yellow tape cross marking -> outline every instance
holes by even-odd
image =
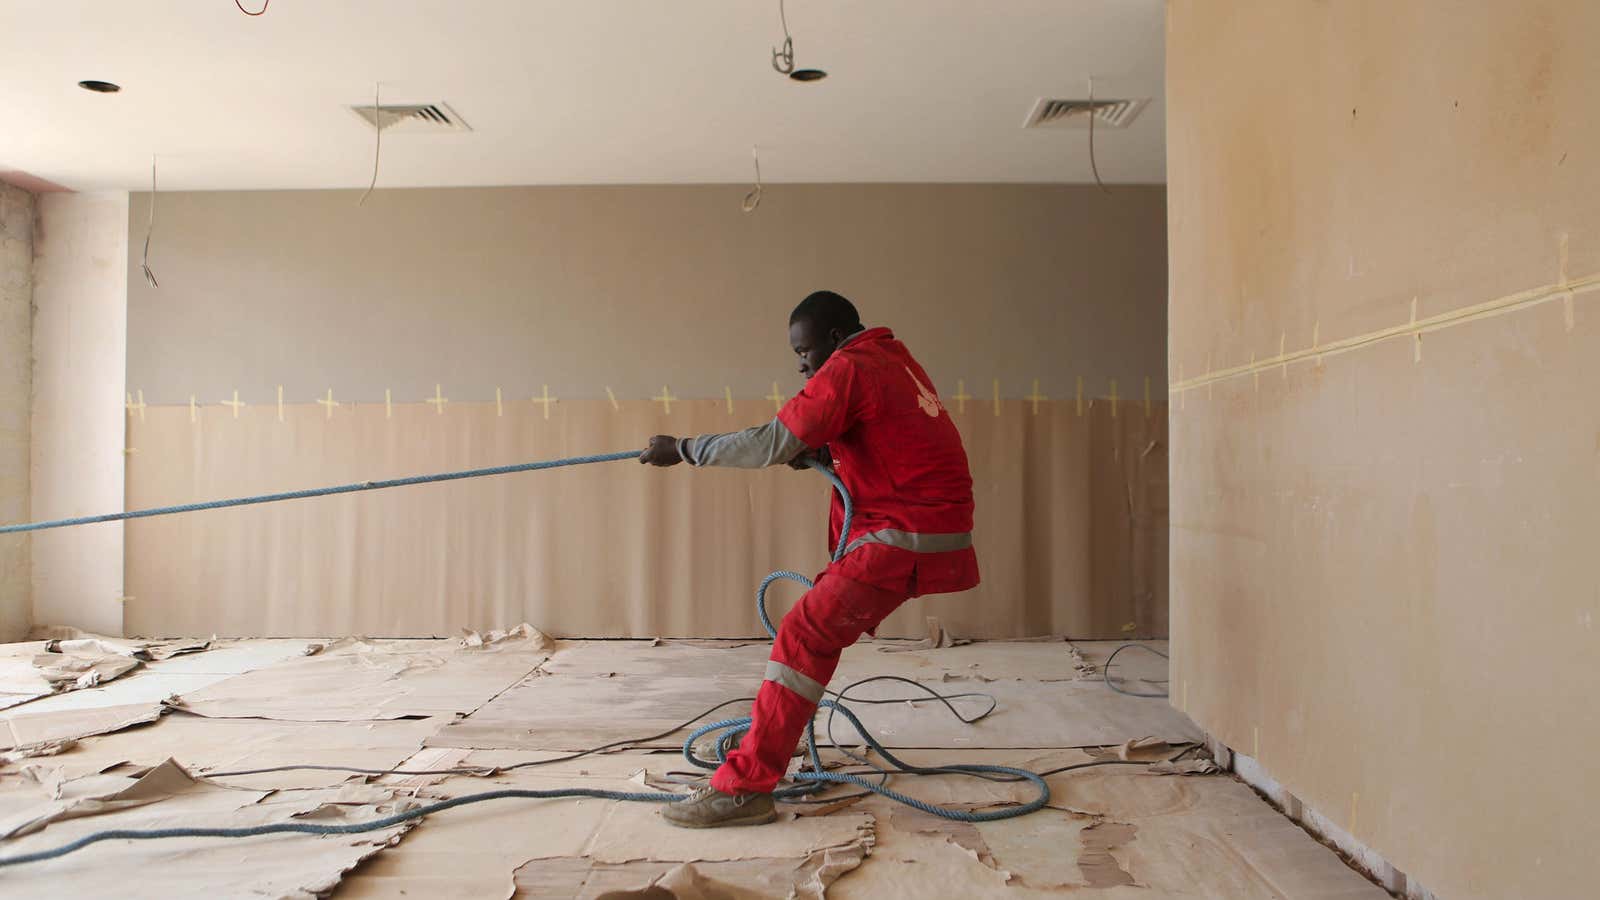
[[[435,406],[437,415],[442,415],[444,406],[449,402],[448,398],[442,397],[442,386],[436,383],[436,392],[434,397],[426,399],[425,402]]]
[[[1569,234],[1563,233],[1560,238],[1559,245],[1558,286],[1565,287],[1569,282],[1568,272],[1569,254]],[[1565,328],[1569,332],[1573,330],[1575,326],[1574,294],[1569,291],[1563,294],[1563,311]]]
[[[498,385],[495,390],[497,417],[503,416],[502,390]]]
[[[734,414],[733,401],[730,386],[725,385],[724,390],[726,407],[727,411],[730,416]]]
[[[672,401],[679,399],[671,395],[668,387],[664,384],[662,394],[652,398],[652,402],[659,402],[663,404],[663,408],[664,414],[670,414],[670,409]]]
[[[958,379],[958,390],[954,397],[958,404],[958,412],[964,414],[967,400],[973,399],[971,395],[966,393],[964,380]]]
[[[137,403],[135,402],[133,393],[126,394],[126,401],[125,406],[128,412],[130,419],[136,411],[141,421],[144,421],[144,411],[146,406],[142,397],[142,389],[140,389]]]
[[[1417,320],[1418,298],[1414,296],[1411,302],[1410,313],[1410,323],[1414,339],[1413,343],[1414,347],[1414,363],[1420,363],[1422,358],[1422,338],[1420,330],[1416,330]]]
[[[232,401],[222,401],[222,404],[231,407],[233,417],[236,421],[239,416],[239,410],[248,404],[239,401],[237,388],[232,393]]]
[[[1039,405],[1040,401],[1049,399],[1046,395],[1042,395],[1039,390],[1039,383],[1038,379],[1033,379],[1032,384],[1032,391],[1028,398],[1031,402],[1032,406],[1032,414],[1037,416],[1039,409]]]
[[[283,389],[282,385],[278,385],[276,390],[277,402],[277,418],[280,423],[284,422],[283,397]]]
[[[775,411],[781,411],[782,404],[785,399],[778,389],[778,384],[775,380],[772,384],[772,393],[764,398],[774,401]]]
[[[334,408],[341,405],[339,402],[335,401],[333,392],[330,387],[327,391],[326,398],[319,398],[316,402],[321,405],[325,405],[326,418],[331,419]]]
[[[386,419],[392,418],[392,394],[391,389],[385,388],[385,413]]]
[[[1000,389],[998,379],[994,379],[992,383],[993,411],[994,416],[998,417],[1000,414]]]
[[[542,395],[532,398],[532,402],[543,404],[543,418],[547,421],[550,417],[550,407],[552,403],[557,401],[557,398],[551,396],[549,392],[548,385],[542,385]]]
[[[606,389],[607,396],[614,412],[620,411],[620,406],[611,387],[607,384]]]

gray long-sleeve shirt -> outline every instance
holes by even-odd
[[[731,433],[709,434],[679,439],[678,449],[684,460],[695,467],[714,466],[745,468],[762,468],[787,463],[808,449],[779,419],[775,418],[768,423]]]

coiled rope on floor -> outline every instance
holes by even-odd
[[[877,769],[882,778],[877,783],[851,773],[826,771],[817,745],[814,720],[804,733],[810,768],[787,776],[793,785],[774,792],[778,799],[793,799],[825,789],[829,784],[848,784],[942,818],[966,822],[983,822],[1018,817],[1045,807],[1051,795],[1043,776],[1027,770],[1005,766],[958,764],[933,767],[910,766],[892,754],[866,728],[843,701],[853,685],[818,704],[829,709],[829,733],[835,713],[843,716],[890,767],[878,767],[830,742],[852,759]],[[636,792],[581,788],[542,790],[506,789],[463,795],[367,822],[340,824],[285,822],[233,828],[110,829],[92,833],[57,847],[0,858],[0,867],[55,859],[105,840],[141,840],[187,837],[242,838],[287,833],[342,835],[379,831],[438,812],[465,805],[503,799],[547,799],[579,797],[638,802],[678,802],[686,795],[663,792]],[[101,515],[0,527],[0,534],[140,518],[429,483],[615,461],[636,458],[637,452],[628,451],[379,481]],[[1020,805],[981,812],[939,806],[888,788],[886,782],[891,774],[927,775],[958,774],[1002,781],[1028,781],[1037,788],[1037,796]],[[723,719],[695,729],[684,742],[683,754],[689,762],[703,769],[714,769],[725,759],[728,742],[750,729],[750,717]],[[831,558],[842,559],[854,511],[849,493],[833,471],[813,459],[806,464],[827,476],[842,502],[843,514],[839,540]],[[775,580],[788,579],[812,588],[812,579],[792,571],[777,571],[763,579],[756,596],[758,615],[770,638],[777,635],[766,609],[766,591]],[[709,734],[717,734],[715,762],[699,758],[694,751],[695,741]],[[922,688],[955,712],[947,696]],[[298,768],[338,769],[324,766],[286,766],[264,771]],[[462,769],[462,774],[480,774],[482,770]],[[214,777],[252,773],[216,773]]]

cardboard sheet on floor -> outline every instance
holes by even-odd
[[[43,676],[33,662],[34,657],[43,651],[43,641],[24,642],[0,645],[0,711],[40,697],[49,696],[55,689]]]
[[[1115,693],[1096,681],[1064,681],[1056,682],[996,681],[970,687],[992,695],[998,704],[995,713],[970,726],[953,717],[942,705],[931,701],[852,706],[860,720],[887,747],[934,747],[1041,748],[1103,746],[1146,736],[1160,737],[1174,743],[1200,739],[1200,733],[1186,717],[1163,701],[1130,697]],[[863,686],[850,695],[863,698],[908,696],[908,687],[891,683],[876,683]],[[832,732],[841,743],[861,743],[861,737],[844,717],[837,717]],[[975,699],[953,701],[967,715],[980,711],[988,702]],[[952,684],[936,680],[926,686],[948,692]],[[818,714],[819,734],[826,719],[825,709]]]
[[[260,801],[268,792],[229,787],[195,777],[170,758],[156,765],[148,767],[123,766],[112,772],[89,774],[71,778],[62,778],[59,770],[41,771],[32,768],[24,775],[38,790],[38,801],[7,812],[0,820],[0,840],[12,839],[40,831],[52,823],[68,819],[96,816],[159,802],[185,794],[214,794],[204,802],[205,808],[232,809]]]
[[[201,839],[179,838],[139,841],[105,841],[58,859],[6,868],[3,888],[9,896],[125,897],[134,885],[138,895],[171,898],[213,898],[223,896],[315,897],[331,891],[346,872],[410,827],[404,824],[368,834],[327,836],[284,834],[237,839]],[[341,798],[335,790],[283,792],[256,803],[236,807],[237,799],[250,793],[225,790],[179,792],[154,803],[93,816],[54,822],[42,831],[4,843],[5,855],[53,848],[95,831],[113,828],[244,827],[286,820],[314,809],[319,823],[330,824],[370,821],[395,810],[392,798],[365,804],[334,803]]]
[[[548,655],[529,640],[505,641],[494,645],[463,648],[457,642],[437,640],[374,640],[350,639],[336,643],[320,653],[261,668],[177,698],[175,707],[202,716],[233,718],[264,718],[297,721],[343,721],[387,719],[468,713],[531,673]]]
[[[688,861],[767,861],[785,871],[801,868],[811,854],[830,848],[845,848],[869,842],[871,818],[852,812],[817,820],[799,819],[774,828],[743,828],[704,833],[674,829],[660,819],[657,805],[587,799],[509,800],[460,807],[431,817],[397,845],[370,862],[341,887],[341,897],[396,896],[403,888],[410,896],[459,897],[511,896],[513,872],[528,861],[586,857],[602,866],[628,866],[632,860],[677,864]],[[580,774],[584,760],[562,765],[561,771],[518,770],[488,779],[450,777],[429,788],[430,793],[449,796],[503,788],[544,789],[577,786],[622,790],[642,790],[640,783],[622,774],[660,763],[662,756],[643,753],[624,753],[593,759],[596,774]],[[578,896],[576,875],[563,896]],[[488,754],[474,754],[468,762],[480,764]]]
[[[135,703],[114,706],[40,713],[31,713],[26,706],[0,717],[0,750],[9,750],[70,740],[117,731],[137,725],[155,721],[163,712],[157,703]]]
[[[338,723],[273,721],[257,719],[212,719],[174,712],[146,727],[86,738],[59,754],[0,767],[0,777],[29,764],[62,771],[69,778],[100,771],[121,761],[150,766],[170,756],[198,774],[300,763],[379,769],[393,768],[413,754],[426,736],[442,725],[446,718]],[[306,770],[223,778],[228,784],[278,788],[335,786],[355,776],[348,773]]]
[[[703,677],[544,675],[526,680],[489,701],[469,717],[451,722],[425,741],[426,746],[480,749],[581,750],[616,741],[664,732],[724,701],[753,697],[760,678],[707,676]],[[717,715],[730,718],[749,714],[749,703],[738,703],[722,709]],[[687,732],[650,742],[644,746],[667,747],[680,745]]]
[[[1061,640],[1018,642],[981,642],[939,649],[886,652],[906,646],[906,641],[864,641],[846,649],[830,686],[837,688],[848,682],[876,675],[894,675],[919,679],[1028,680],[1071,680],[1076,674],[1070,645]],[[578,675],[724,675],[761,679],[770,650],[769,642],[719,641],[569,641],[561,643],[543,671],[553,674]]]
[[[752,695],[749,678],[705,677],[551,675],[531,679],[495,698],[469,718],[450,723],[426,741],[427,746],[559,750],[577,750],[666,730],[723,701]],[[1045,748],[1111,745],[1152,735],[1176,743],[1200,738],[1192,723],[1165,702],[1122,696],[1093,681],[1032,682],[998,681],[968,687],[992,694],[1000,705],[994,714],[975,724],[964,724],[936,701],[852,706],[875,737],[887,747],[1002,748]],[[909,696],[916,689],[890,682],[865,685],[852,695],[867,699]],[[863,743],[853,726],[841,717],[835,719],[833,735],[843,744]],[[988,705],[981,698],[952,701],[969,717]],[[670,747],[681,744],[683,733],[649,742],[647,746]],[[748,713],[742,703],[718,713],[725,718]],[[930,682],[926,686],[949,694],[951,682]],[[826,709],[818,716],[819,728],[826,723]]]
[[[863,864],[869,848],[862,842],[847,846],[817,851],[802,860],[770,859],[680,863],[643,860],[620,864],[599,863],[583,858],[530,860],[515,872],[516,897],[526,900],[622,900],[626,898],[678,898],[692,900],[822,900],[828,887],[841,876]]]
[[[1316,900],[1380,900],[1388,896],[1256,796],[1248,787],[1228,777],[1185,778],[1150,776],[1098,768],[1051,778],[1060,803],[1085,806],[1090,813],[1051,808],[1026,817],[967,826],[905,814],[874,798],[861,806],[878,817],[877,843],[871,859],[831,888],[829,898],[918,898],[927,896],[929,884],[939,884],[941,896],[1060,897],[1061,891],[1095,887],[1094,897],[1224,897],[1251,900],[1288,897]],[[975,828],[977,839],[958,832],[961,828]]]

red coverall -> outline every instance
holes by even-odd
[[[854,513],[847,554],[818,575],[815,584],[781,620],[764,681],[753,706],[751,728],[713,776],[711,785],[727,794],[772,792],[783,774],[843,651],[910,597],[966,590],[978,584],[979,574],[971,537],[973,502],[970,469],[958,431],[923,369],[887,328],[874,328],[849,337],[779,413],[778,418],[807,448],[829,447],[835,470],[853,497]],[[837,546],[843,509],[836,495],[830,518],[830,547]]]

